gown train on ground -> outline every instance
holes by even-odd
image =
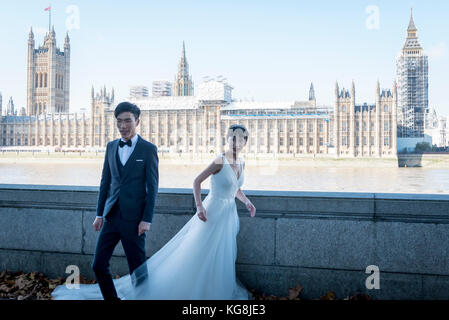
[[[243,164],[241,167],[239,179],[223,155],[224,164],[221,170],[216,174],[211,175],[211,189],[202,203],[206,210],[206,222],[201,221],[196,214],[158,251],[148,259],[132,273],[113,280],[119,298],[127,300],[132,299],[147,300],[245,300],[252,299],[252,295],[237,278],[235,266],[237,254],[237,244],[236,240],[239,229],[239,220],[235,200],[235,195],[243,183]],[[80,288],[69,289],[64,285],[58,286],[52,293],[53,299],[76,300],[95,300],[103,298],[98,284],[80,284]]]

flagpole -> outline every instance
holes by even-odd
[[[49,13],[49,32],[51,32],[51,3],[49,6],[49,11],[48,9]]]

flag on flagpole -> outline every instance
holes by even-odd
[[[50,30],[51,24],[51,5],[50,5],[43,11],[48,11],[49,13],[49,32],[51,29]]]

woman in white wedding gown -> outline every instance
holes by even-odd
[[[241,125],[231,125],[228,131],[227,137],[229,149],[213,161],[195,180],[193,189],[197,212],[171,240],[132,273],[113,280],[119,299],[160,300],[245,300],[252,299],[252,295],[239,281],[236,276],[235,264],[237,255],[236,237],[239,230],[239,219],[236,208],[235,197],[244,202],[252,218],[257,210],[240,189],[244,179],[244,162],[238,155],[246,144],[248,137],[247,129]],[[53,299],[63,299],[67,300],[78,299],[84,300],[89,299],[103,300],[98,284],[80,284],[78,289],[60,285],[52,293]],[[210,191],[203,201],[201,201],[201,183],[211,175]]]

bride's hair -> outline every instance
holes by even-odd
[[[245,143],[247,142],[248,138],[248,131],[244,125],[236,124],[234,124],[230,126],[228,130],[227,137],[228,138],[233,135],[234,131],[239,129],[242,130],[243,134],[243,138],[245,139]]]

